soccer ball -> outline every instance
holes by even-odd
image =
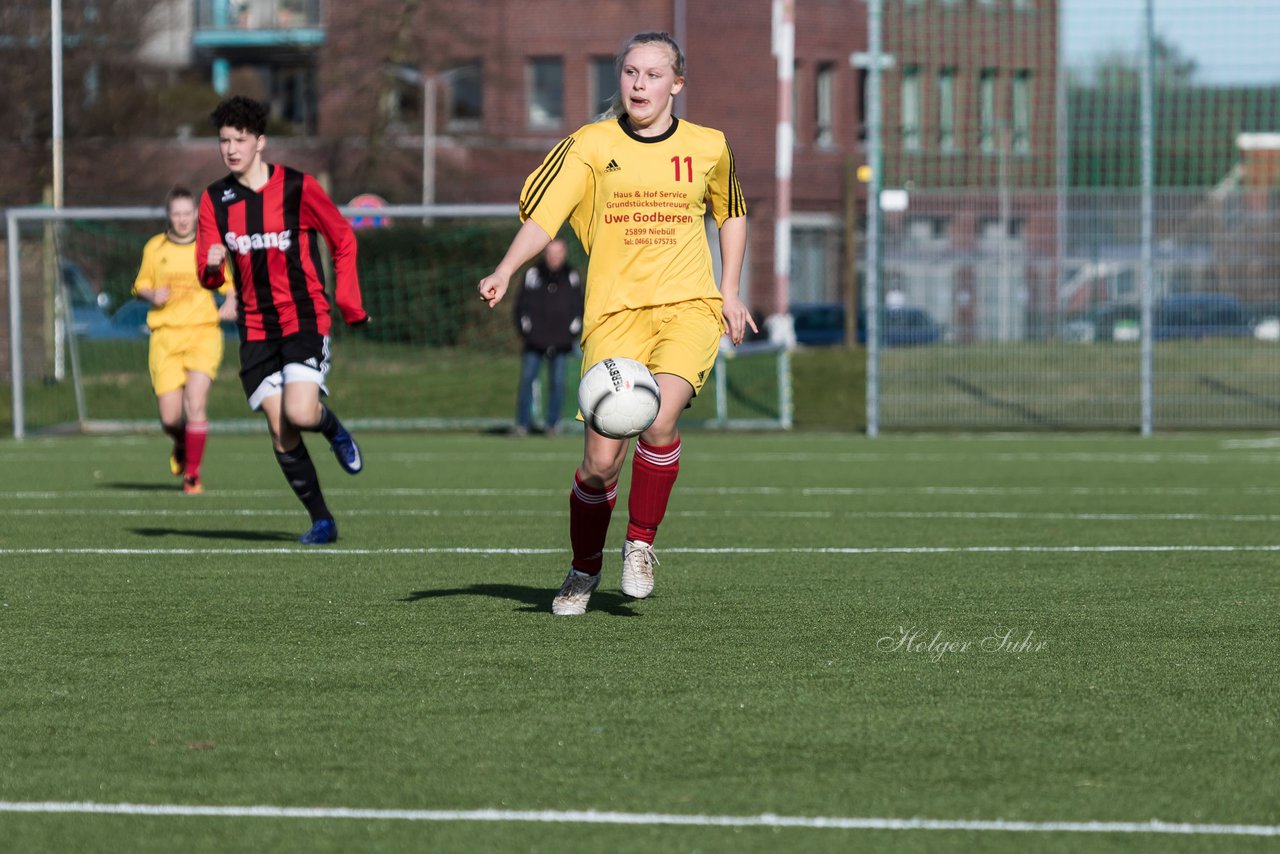
[[[607,358],[592,366],[581,378],[578,389],[579,408],[588,427],[609,438],[624,439],[640,434],[652,424],[659,411],[660,393],[657,381],[644,364],[635,360],[623,358]]]

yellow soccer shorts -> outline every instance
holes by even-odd
[[[217,324],[181,327],[163,327],[153,330],[150,338],[149,359],[149,369],[154,392],[159,396],[183,387],[186,383],[188,373],[193,371],[203,373],[215,380],[223,355],[223,336],[220,328]]]
[[[710,375],[717,357],[719,342],[725,328],[718,300],[692,300],[678,303],[619,311],[604,317],[594,330],[590,330],[583,343],[583,372],[604,358],[631,358],[645,364],[653,374],[667,373],[683,378],[693,386],[695,397]]]

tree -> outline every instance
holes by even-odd
[[[1191,85],[1198,70],[1198,63],[1170,40],[1156,33],[1152,41],[1153,83],[1159,87]],[[1141,81],[1140,52],[1114,48],[1101,54],[1091,70],[1094,81],[1099,87],[1119,89],[1138,89]]]

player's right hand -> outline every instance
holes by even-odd
[[[490,308],[494,307],[502,300],[509,286],[509,277],[496,272],[479,281],[478,289],[481,299],[487,303]]]
[[[158,308],[167,304],[170,296],[170,288],[158,288],[153,291],[151,301],[153,305]]]
[[[227,251],[225,245],[218,243],[210,246],[207,254],[206,267],[221,267],[227,256]]]

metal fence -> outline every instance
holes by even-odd
[[[475,299],[475,285],[509,243],[519,224],[513,205],[437,205],[429,206],[345,207],[342,212],[360,224],[358,265],[364,306],[375,321],[356,334],[335,321],[333,333],[340,355],[330,379],[361,400],[359,416],[347,419],[352,425],[385,429],[505,429],[512,424],[520,344],[512,314],[516,291],[497,312]],[[154,404],[147,368],[146,305],[131,297],[142,245],[162,226],[162,208],[11,208],[5,214],[6,309],[7,346],[0,358],[0,431],[18,437],[37,432],[154,430]],[[785,350],[762,342],[722,354],[688,421],[718,429],[786,429],[792,426],[790,356]],[[236,329],[230,327],[223,375],[211,393],[211,414],[217,429],[261,429],[250,416],[234,380]],[[570,423],[576,410],[576,393],[565,400]],[[571,242],[575,263],[582,267],[582,248]]]
[[[872,0],[870,20],[868,147],[873,165],[862,283],[868,323],[868,427],[872,435],[883,429],[1100,429],[1269,428],[1280,410],[1280,222],[1280,63],[1272,46],[1280,39],[1280,4],[1249,0]]]

